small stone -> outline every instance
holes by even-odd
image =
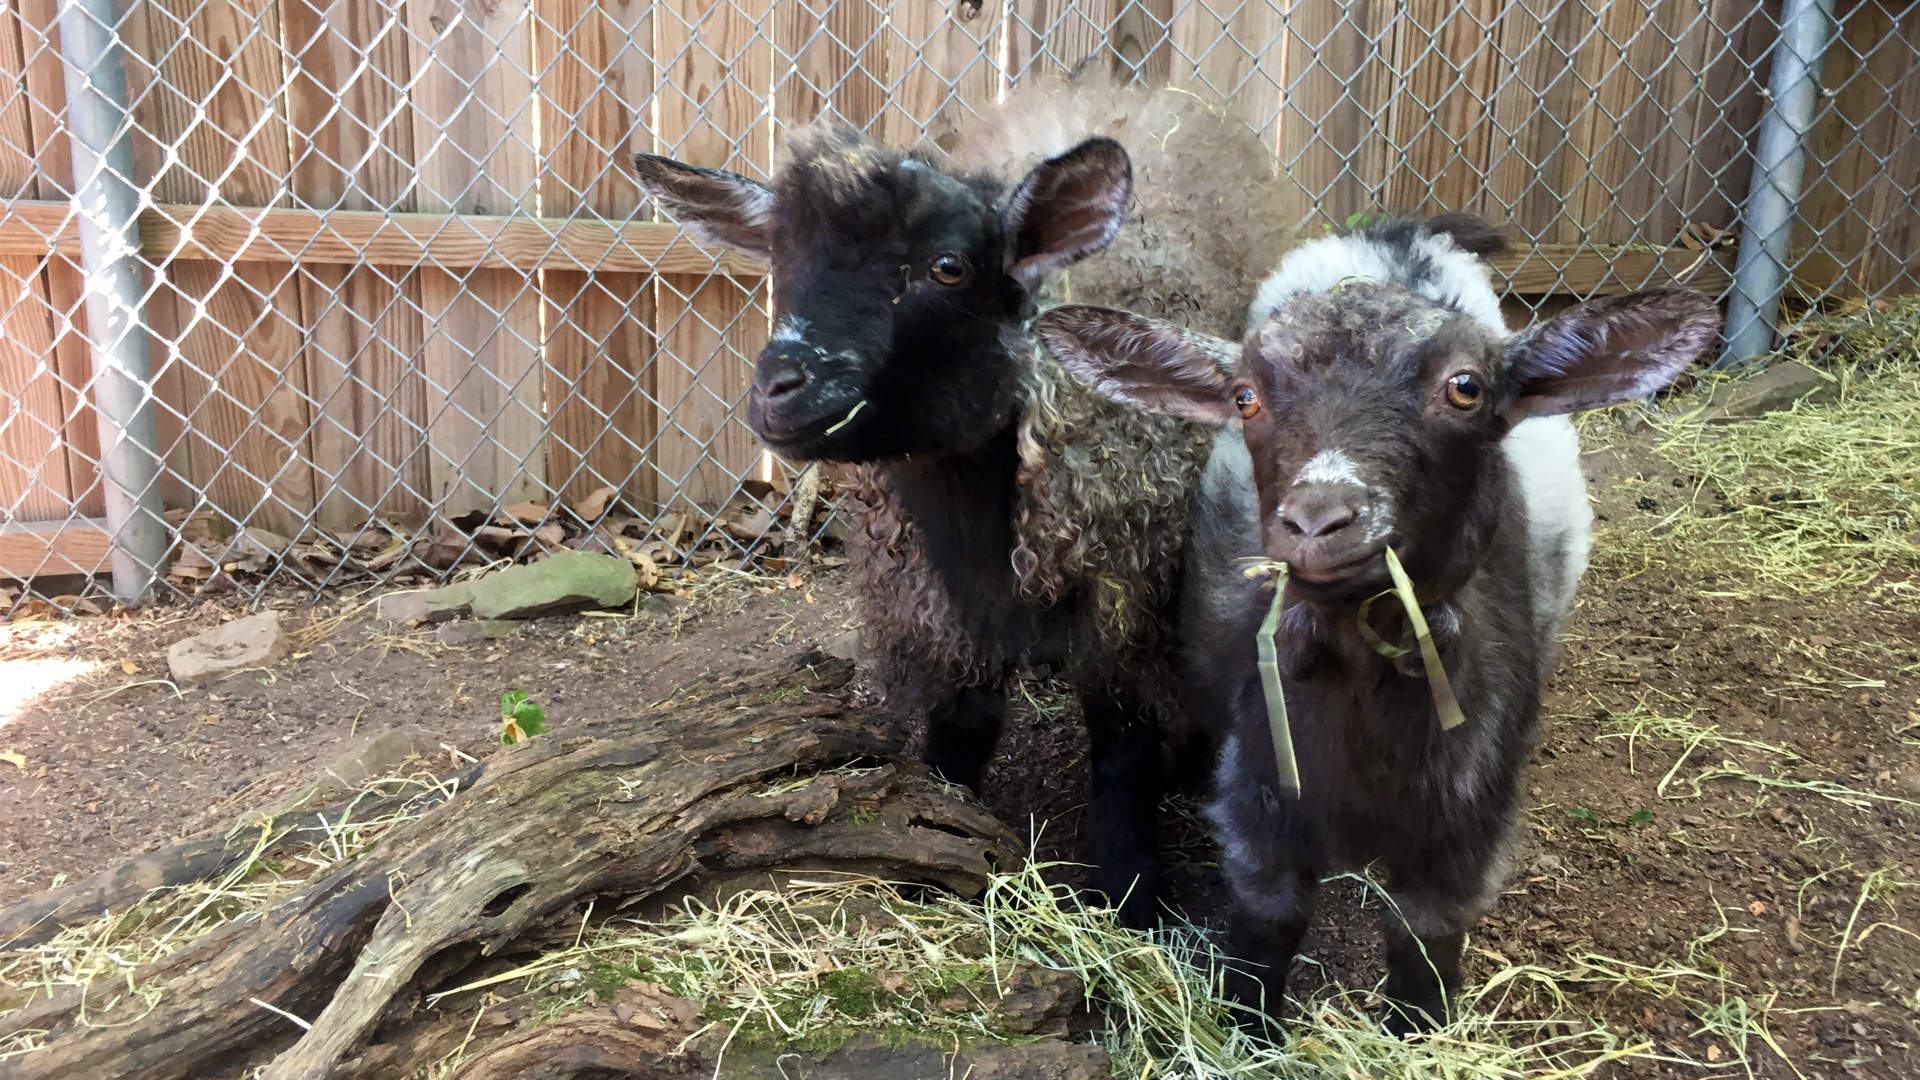
[[[455,646],[474,644],[506,637],[518,631],[525,624],[519,620],[465,620],[445,624],[438,629],[435,636],[441,644]]]
[[[1837,398],[1837,382],[1816,370],[1794,361],[1780,361],[1768,365],[1756,374],[1722,386],[1716,390],[1708,404],[1705,418],[1707,423],[1724,424],[1757,418],[1771,412],[1786,410],[1802,400],[1817,404],[1829,402]]]
[[[662,617],[670,617],[683,608],[687,603],[685,599],[669,594],[651,593],[640,601],[638,607],[641,612]]]
[[[223,677],[239,670],[266,666],[283,659],[289,650],[276,612],[268,611],[230,622],[213,630],[174,643],[168,650],[168,661],[171,677],[176,682],[192,682]]]
[[[376,603],[377,616],[399,626],[414,622],[442,622],[466,614],[472,602],[472,586],[467,583],[457,583],[440,588],[384,594]]]
[[[621,1023],[630,1023],[635,1015],[635,1010],[633,1006],[625,1002],[618,1002],[614,1008],[616,1016]]]
[[[821,650],[829,656],[849,661],[859,661],[861,654],[861,644],[859,630],[849,630],[828,640],[821,646]]]
[[[631,603],[638,588],[632,564],[620,558],[562,549],[541,562],[506,568],[478,579],[471,584],[473,613],[485,619],[523,619],[596,608],[615,608]]]

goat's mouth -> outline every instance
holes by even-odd
[[[1359,549],[1349,549],[1337,552],[1297,552],[1287,560],[1291,579],[1320,590],[1341,591],[1350,586],[1375,583],[1388,577],[1383,555],[1385,544]]]
[[[748,424],[763,444],[777,453],[802,459],[834,459],[834,446],[872,409],[865,396],[834,395],[832,399],[823,401],[817,394],[812,401],[800,402],[779,398],[769,399],[757,386],[749,395]]]

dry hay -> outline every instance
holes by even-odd
[[[1814,593],[1886,579],[1902,589],[1920,564],[1920,380],[1920,296],[1846,315],[1815,316],[1782,354],[1787,359],[1824,359],[1838,384],[1839,400],[1827,405],[1800,405],[1737,424],[1709,425],[1703,416],[1706,397],[1719,380],[1707,379],[1657,412],[1626,406],[1648,419],[1659,437],[1653,450],[1685,483],[1677,490],[1655,479],[1622,485],[1665,513],[1651,528],[1610,521],[1596,528],[1596,561],[1625,574],[1660,567],[1690,571],[1729,572],[1767,586]],[[1589,452],[1620,448],[1626,437],[1611,411],[1582,418],[1583,439]]]

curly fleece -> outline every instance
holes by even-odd
[[[1121,664],[1141,673],[1163,707],[1171,696],[1162,630],[1175,595],[1194,491],[1212,439],[1201,426],[1129,409],[1099,398],[1056,364],[1024,326],[1007,351],[1025,362],[1017,427],[1019,465],[1008,600],[998,600],[987,584],[957,604],[925,561],[916,528],[873,469],[858,469],[857,574],[869,640],[891,694],[900,695],[987,679],[1007,664],[1033,659],[998,633],[1012,596],[1045,608],[1068,607],[1070,617],[1048,623],[1063,639],[1053,651],[1068,678],[1081,679]],[[1091,136],[1106,134],[1128,148],[1135,182],[1125,225],[1110,248],[1044,283],[1032,314],[1062,302],[1090,303],[1133,310],[1221,337],[1236,337],[1254,287],[1284,251],[1286,209],[1269,152],[1242,122],[1192,92],[1046,81],[1024,86],[977,121],[950,154],[958,171],[990,173],[1010,189],[1031,168]]]

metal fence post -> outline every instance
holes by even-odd
[[[1767,351],[1772,345],[1773,329],[1789,272],[1787,260],[1805,163],[1807,135],[1813,126],[1819,95],[1818,83],[1825,53],[1833,36],[1835,0],[1785,0],[1780,35],[1773,49],[1768,108],[1763,116],[1748,199],[1744,209],[1723,349],[1713,366],[1722,369],[1738,366]]]
[[[143,279],[136,222],[140,195],[134,184],[127,88],[114,0],[61,0],[59,26],[67,99],[84,291],[107,518],[112,537],[113,592],[129,604],[146,598],[167,550],[167,530],[162,514],[149,338],[142,311]]]

